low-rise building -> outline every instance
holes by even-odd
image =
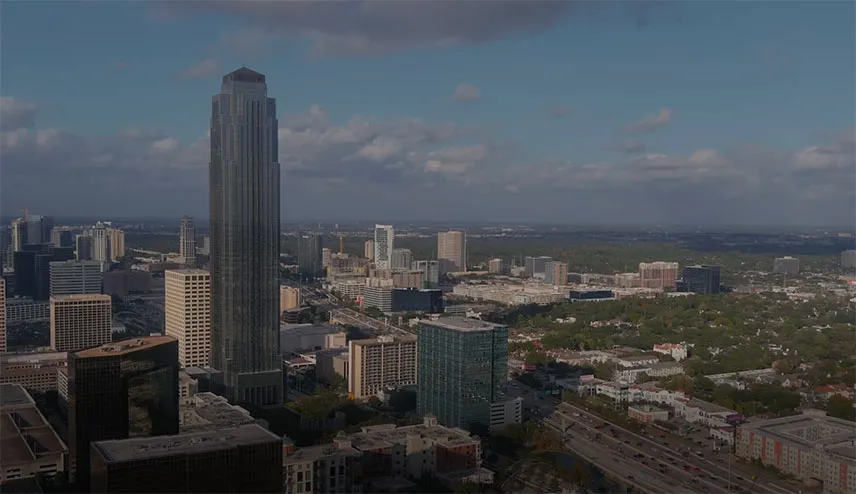
[[[747,460],[756,460],[809,483],[821,482],[824,493],[856,493],[856,428],[852,422],[827,416],[823,411],[811,410],[798,415],[760,421],[747,422],[737,429],[736,455]]]
[[[491,431],[499,430],[508,425],[522,423],[523,398],[519,397],[512,398],[507,396],[505,399],[499,400],[491,404],[490,413],[490,422],[489,426]]]
[[[316,377],[320,380],[328,382],[334,381],[338,378],[349,379],[350,355],[346,348],[335,348],[321,351],[315,354],[316,361],[315,366]]]
[[[43,480],[53,478],[64,473],[67,460],[68,449],[38,409],[32,397],[20,384],[0,384],[0,439],[2,443],[0,450],[0,491],[13,491],[12,487],[15,483],[38,477]]]
[[[332,443],[296,449],[284,448],[282,469],[283,479],[283,492],[287,494],[336,493],[346,494],[363,492],[362,453],[351,445],[351,440],[341,431]]]
[[[656,406],[648,404],[629,406],[628,409],[628,417],[633,420],[644,423],[648,423],[656,421],[668,422],[669,416],[669,410]]]
[[[200,392],[181,401],[179,412],[179,425],[181,433],[189,433],[252,424],[258,424],[267,429],[268,425],[264,420],[253,418],[247,410],[239,406],[230,404],[225,398],[209,392]]]
[[[338,333],[342,330],[338,327],[327,324],[313,325],[315,324],[280,324],[280,350],[282,354],[296,353],[305,350],[324,349],[328,340],[326,336]]]
[[[21,297],[23,298],[7,298],[5,307],[7,324],[12,324],[26,322],[46,321],[50,319],[50,306],[48,301],[35,301],[29,298]]]
[[[676,361],[680,361],[687,358],[688,354],[687,347],[682,344],[664,343],[666,344],[660,344],[654,345],[653,350],[656,353],[669,355]]]
[[[58,389],[58,378],[57,369],[67,367],[67,352],[51,352],[31,352],[7,353],[0,355],[0,383],[18,384],[31,391],[36,392],[54,391]]]

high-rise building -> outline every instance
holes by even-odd
[[[88,234],[92,239],[92,259],[100,262],[107,263],[111,262],[111,241],[108,228],[104,223],[98,222],[93,228],[89,230]]]
[[[187,268],[194,268],[196,265],[196,232],[193,218],[189,216],[183,216],[180,222],[180,256],[184,259],[184,263]]]
[[[467,259],[466,242],[466,237],[465,233],[458,231],[438,232],[438,260],[440,264],[440,275],[452,272],[466,272],[467,268],[466,263]]]
[[[374,234],[374,260],[376,269],[390,269],[392,252],[394,248],[394,229],[392,225],[384,225],[376,224]]]
[[[402,248],[397,248],[392,250],[390,269],[397,270],[407,270],[411,269],[412,259],[412,253],[410,249]]]
[[[283,440],[256,423],[231,427],[166,436],[100,441],[92,444],[92,456],[90,492],[99,493],[178,492],[189,493],[241,492],[264,493],[283,492]]]
[[[93,242],[93,237],[86,234],[78,234],[75,238],[75,260],[93,260],[93,251],[94,247]]]
[[[416,261],[413,261],[411,269],[415,271],[420,271],[424,272],[425,282],[424,288],[436,288],[439,283],[439,274],[440,272],[439,261],[431,260],[420,260]]]
[[[280,312],[287,310],[296,309],[300,307],[301,301],[300,289],[295,287],[280,286]]]
[[[800,265],[799,260],[800,259],[788,256],[780,258],[775,258],[773,268],[773,273],[792,275],[798,275],[800,270]]]
[[[5,280],[0,276],[0,353],[7,352],[6,320],[6,287]]]
[[[721,267],[708,265],[687,266],[683,268],[682,279],[676,283],[678,292],[690,292],[704,295],[720,293],[720,285]]]
[[[210,255],[210,249],[211,241],[210,236],[204,236],[203,238],[203,242],[202,253],[207,256]]]
[[[212,347],[211,365],[222,372],[222,392],[232,401],[264,405],[280,403],[283,397],[282,365],[279,349],[279,308],[280,172],[278,156],[276,101],[268,96],[264,75],[244,67],[225,75],[222,80],[221,92],[213,97],[210,136],[211,156],[209,183],[211,233]]]
[[[85,294],[102,294],[102,281],[103,275],[100,261],[86,261],[68,260],[66,261],[54,261],[49,263],[50,277],[50,296]]]
[[[73,249],[69,248],[55,247],[51,244],[28,244],[23,246],[21,251],[13,252],[15,275],[15,294],[22,297],[29,297],[35,300],[47,300],[50,296],[50,262],[70,260],[74,257]]]
[[[92,295],[66,295],[51,297],[50,302],[50,335],[51,347],[57,351],[66,352],[73,352],[101,345],[111,341],[112,331],[112,308],[110,295],[94,294]]]
[[[557,286],[562,286],[567,285],[568,279],[568,267],[567,263],[559,261],[551,261],[546,264],[545,271],[545,283]]]
[[[415,336],[394,337],[389,335],[382,335],[375,339],[355,340],[349,341],[349,393],[356,399],[368,398],[376,395],[381,390],[389,386],[397,388],[416,384],[417,368],[416,369],[417,340]]]
[[[74,247],[73,236],[71,230],[64,227],[54,227],[51,232],[51,242],[54,246],[59,247]]]
[[[26,244],[44,244],[51,243],[51,235],[54,225],[53,218],[48,216],[34,215],[28,215],[26,220],[27,230]]]
[[[15,252],[21,251],[24,245],[28,244],[28,221],[23,218],[18,218],[13,221],[11,227],[12,247],[12,251]]]
[[[118,262],[125,256],[125,238],[124,233],[122,230],[115,228],[110,228],[107,232],[110,244],[110,262]]]
[[[333,256],[331,249],[327,248],[322,248],[321,263],[323,269],[326,269],[330,264],[332,260]]]
[[[418,381],[417,410],[420,415],[432,414],[445,426],[469,429],[474,423],[490,426],[491,404],[502,400],[508,373],[508,326],[459,317],[450,317],[420,324],[418,335],[417,377]]]
[[[364,244],[364,257],[367,259],[374,260],[374,253],[375,249],[373,240],[367,240]]]
[[[679,275],[679,264],[676,262],[666,262],[658,261],[649,263],[640,263],[638,269],[640,286],[647,288],[664,289],[674,289]]]
[[[504,274],[506,271],[506,266],[504,260],[500,258],[493,258],[488,263],[488,272],[491,274]]]
[[[841,267],[845,269],[856,269],[856,249],[852,249],[850,250],[846,250],[841,253]]]
[[[90,445],[97,441],[178,434],[179,430],[179,378],[178,345],[175,339],[168,336],[152,336],[112,343],[69,354],[68,375],[69,443],[71,470],[75,472],[80,491],[89,492],[90,478]]]
[[[524,260],[524,264],[525,276],[528,278],[546,277],[546,267],[548,262],[552,261],[552,258],[548,256],[531,257],[527,256]]]
[[[208,367],[211,348],[211,297],[209,272],[201,269],[185,269],[181,270],[166,270],[165,275],[165,333],[178,341],[179,364],[183,367]]]
[[[323,242],[321,234],[304,232],[298,235],[298,271],[302,278],[307,279],[313,279],[323,277]]]

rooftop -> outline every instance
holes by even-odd
[[[439,318],[438,320],[423,323],[423,324],[456,331],[472,332],[477,331],[490,331],[504,326],[475,319],[466,318],[457,316]]]
[[[357,340],[352,340],[351,343],[356,346],[367,346],[379,344],[400,343],[404,342],[411,343],[415,343],[418,338],[414,335],[382,335],[377,338]]]
[[[51,296],[51,301],[55,301],[59,302],[64,301],[98,301],[105,302],[103,301],[112,302],[110,295],[102,294],[72,294],[70,295],[57,295]]]
[[[246,67],[243,67],[223,76],[222,83],[232,82],[236,82],[265,83],[265,75],[252,70]]]
[[[130,353],[141,349],[148,348],[177,341],[169,336],[160,335],[156,336],[142,337],[116,342],[109,343],[93,348],[80,351],[73,354],[77,357],[81,357],[85,358],[102,356],[121,355]]]
[[[748,422],[741,427],[745,430],[758,431],[775,437],[780,440],[798,444],[808,448],[825,450],[834,453],[841,454],[841,451],[849,449],[851,456],[853,452],[853,445],[856,440],[856,428],[853,423],[845,420],[827,416],[821,411],[808,411],[803,414],[754,422]]]
[[[238,406],[229,404],[226,399],[209,392],[202,392],[194,395],[181,404],[179,412],[180,418],[180,431],[185,432],[196,432],[225,427],[233,427],[241,425],[254,424],[258,423],[248,411]]]
[[[290,464],[299,463],[314,462],[321,458],[339,455],[344,456],[362,457],[362,452],[347,444],[338,444],[334,442],[326,444],[295,449],[292,454],[283,457],[283,465],[286,466]]]
[[[168,276],[172,273],[178,273],[184,275],[209,275],[210,273],[208,270],[200,269],[190,268],[186,269],[166,270],[166,276]]]
[[[66,452],[67,448],[36,407],[34,400],[22,386],[15,384],[0,384],[0,463],[5,466],[9,465],[33,462],[48,455],[58,455]]]
[[[229,449],[242,446],[271,443],[281,444],[281,438],[258,425],[253,424],[222,429],[180,434],[171,436],[163,436],[101,441],[93,443],[93,447],[109,462],[122,462],[169,456],[174,456]]]
[[[67,361],[67,352],[52,352],[30,352],[8,353],[3,353],[0,357],[0,364],[12,364],[35,363],[46,362],[63,361]]]

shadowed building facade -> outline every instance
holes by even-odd
[[[222,372],[222,381],[218,390],[231,401],[265,405],[280,403],[283,397],[282,371],[279,350],[279,297],[280,171],[278,161],[276,104],[274,98],[268,98],[265,76],[245,67],[223,76],[220,94],[213,96],[210,135],[209,187],[211,234],[210,270],[211,278],[211,365]]]

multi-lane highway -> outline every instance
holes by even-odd
[[[620,474],[629,483],[650,492],[678,491],[777,494],[797,491],[793,487],[767,478],[755,481],[755,473],[747,467],[730,461],[728,465],[708,459],[697,451],[682,445],[680,440],[660,433],[637,433],[621,428],[584,409],[549,398],[542,397],[533,389],[514,381],[511,392],[523,397],[535,416],[558,431],[566,433],[564,439],[571,449],[580,451],[587,457],[593,452],[598,453],[591,461],[606,471]]]

